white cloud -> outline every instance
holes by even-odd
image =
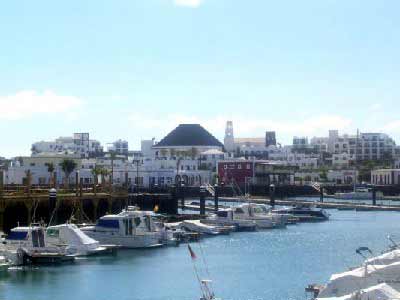
[[[246,118],[242,116],[233,116],[223,115],[206,118],[201,118],[194,116],[186,116],[177,114],[173,115],[172,114],[161,117],[159,116],[148,116],[141,114],[132,114],[129,119],[133,126],[138,130],[161,138],[178,125],[182,123],[199,123],[217,137],[222,139],[224,135],[225,125],[227,120],[232,120],[234,127],[234,135],[237,137],[263,137],[266,130],[273,130],[277,132],[278,139],[283,142],[289,142],[293,136],[326,136],[329,129],[337,129],[343,132],[347,132],[354,129],[350,120],[338,115],[323,115],[298,121],[292,120],[284,120],[280,121],[256,118]]]
[[[382,131],[396,132],[400,132],[400,120],[394,120],[384,125],[382,129],[384,130]]]
[[[0,120],[18,120],[32,117],[32,116],[40,114],[56,114],[65,113],[66,117],[75,116],[78,112],[78,110],[83,103],[79,98],[71,96],[66,96],[58,95],[53,92],[48,90],[41,93],[34,90],[19,91],[15,94],[6,96],[0,96]]]
[[[203,0],[174,0],[174,4],[178,6],[183,6],[187,7],[196,8],[200,6],[203,2]]]

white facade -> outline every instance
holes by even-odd
[[[122,140],[120,139],[112,143],[112,146],[108,148],[108,151],[112,151],[118,154],[127,156],[129,151],[129,145],[128,141]]]
[[[400,149],[396,145],[393,139],[386,134],[382,133],[360,133],[356,135],[347,135],[339,136],[338,131],[336,130],[329,130],[329,137],[315,137],[311,139],[311,145],[327,145],[328,152],[332,154],[339,154],[346,153],[352,155],[354,155],[356,160],[374,160],[387,159],[392,157],[396,157],[400,155]]]
[[[355,159],[355,155],[350,154],[346,153],[341,153],[339,154],[333,154],[332,157],[332,166],[337,167],[346,168],[350,166],[353,161],[354,163]]]
[[[377,170],[373,170],[371,173],[371,183],[377,185],[396,185],[400,184],[400,169],[381,169]]]
[[[33,144],[31,149],[32,155],[36,155],[42,153],[71,153],[79,155],[81,157],[91,157],[99,155],[103,152],[103,148],[98,140],[89,140],[89,133],[76,133],[71,137],[60,137],[53,141],[43,141],[37,142]]]
[[[301,169],[314,169],[318,167],[319,159],[318,155],[314,154],[309,154],[292,152],[293,148],[289,146],[281,147],[277,147],[270,146],[268,149],[268,159],[279,162],[281,164],[289,166],[297,166]]]

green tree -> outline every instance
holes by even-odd
[[[116,155],[115,151],[110,151],[111,165],[111,175],[110,182],[111,180],[111,185],[113,184],[113,180],[114,168],[114,161],[116,157]]]
[[[102,174],[103,168],[99,166],[94,166],[96,167],[92,169],[91,172],[93,176],[93,185],[94,183],[93,189],[95,196],[97,193],[98,177],[98,176]]]
[[[75,169],[77,165],[75,161],[71,159],[64,159],[60,164],[61,168],[65,175],[64,182],[64,186],[66,189],[69,183],[69,177],[71,174]]]
[[[46,165],[44,166],[47,166],[47,171],[49,172],[50,176],[50,178],[49,183],[52,188],[55,184],[54,179],[54,175],[55,167],[53,162],[48,162],[44,164]]]

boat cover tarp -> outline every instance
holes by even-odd
[[[384,265],[391,264],[395,262],[400,262],[400,250],[393,250],[395,251],[388,252],[376,257],[373,257],[365,261],[365,263],[375,265]]]
[[[383,282],[382,284],[376,285],[363,290],[357,291],[351,294],[341,297],[321,298],[319,297],[315,300],[389,300],[400,299],[400,293],[387,284]]]
[[[7,237],[8,240],[26,240],[28,232],[26,231],[11,231]]]
[[[363,289],[383,283],[386,283],[396,290],[400,290],[400,261],[389,265],[368,265],[346,272],[332,275],[326,287],[320,292],[319,297],[323,298],[332,297],[339,297],[347,295],[359,290]]]
[[[79,245],[88,245],[99,246],[99,242],[91,238],[78,228],[76,225],[72,224],[60,224],[62,225],[51,226],[47,229],[58,229],[60,232],[60,237],[66,242],[70,245],[76,246]]]

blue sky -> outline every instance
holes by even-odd
[[[113,0],[25,1],[4,1],[0,5],[0,128],[2,133],[0,156],[28,155],[32,141],[51,139],[77,132],[90,132],[91,136],[105,143],[121,138],[128,140],[131,148],[139,148],[140,140],[154,137],[158,140],[181,122],[200,123],[222,140],[226,119],[234,120],[235,136],[262,136],[266,130],[277,130],[278,141],[289,143],[293,135],[325,135],[329,128],[353,134],[354,130],[388,132],[400,143],[400,57],[399,20],[400,1],[321,0],[289,1],[244,0]]]

